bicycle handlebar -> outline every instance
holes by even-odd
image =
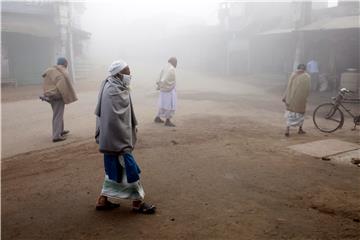
[[[350,90],[349,90],[345,88],[341,88],[340,91],[342,93],[350,93]]]
[[[339,92],[341,94],[345,94],[343,95],[347,94],[351,94],[354,93],[354,92],[345,88],[341,88]]]

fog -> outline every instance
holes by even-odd
[[[138,0],[117,0],[93,1],[24,1],[20,2],[8,1],[2,2],[2,83],[14,83],[18,85],[39,84],[41,73],[61,55],[70,58],[70,71],[76,80],[88,79],[96,73],[96,78],[103,78],[110,63],[117,59],[123,59],[132,67],[136,66],[137,72],[146,68],[152,68],[152,72],[158,72],[170,56],[178,57],[178,71],[193,71],[198,73],[240,77],[261,74],[273,74],[282,75],[281,80],[286,80],[298,63],[308,63],[311,59],[319,63],[319,73],[324,75],[332,89],[336,88],[342,73],[350,69],[359,69],[359,43],[358,24],[359,6],[358,2],[344,1],[321,1],[282,1],[276,2],[266,1],[252,2],[248,1],[198,0],[156,0],[152,1]]]
[[[178,0],[172,1],[159,0],[153,1],[126,1],[102,1],[86,2],[86,9],[82,17],[82,28],[92,34],[88,44],[87,53],[93,64],[110,64],[114,59],[122,58],[131,64],[138,63],[150,65],[155,65],[164,64],[170,56],[175,56],[179,59],[179,65],[183,68],[209,68],[209,61],[216,62],[216,54],[221,46],[219,37],[209,38],[209,34],[218,35],[217,31],[218,27],[218,14],[219,0],[183,1]]]
[[[337,93],[344,87],[356,94],[360,94],[359,1],[313,1],[291,0],[278,2],[233,0],[39,0],[6,1],[1,0],[1,147],[2,213],[2,237],[6,239],[285,239],[359,239],[359,170],[359,128],[353,129],[359,121],[360,104],[355,105]],[[156,216],[138,216],[152,212],[144,209],[153,204],[159,208]],[[127,63],[117,62],[110,78],[109,65],[120,58]],[[141,180],[133,178],[138,174],[137,165],[141,168]],[[143,203],[143,186],[147,195]],[[302,70],[296,71],[299,62]]]

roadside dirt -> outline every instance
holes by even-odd
[[[344,129],[330,135],[320,133],[313,128],[310,117],[306,120],[307,135],[297,135],[294,131],[290,138],[283,137],[282,106],[277,96],[271,95],[261,98],[229,91],[212,91],[206,89],[202,92],[189,91],[184,88],[179,94],[179,112],[175,119],[177,128],[168,128],[152,123],[152,114],[147,105],[140,106],[140,95],[135,102],[140,115],[139,140],[134,154],[142,170],[142,181],[146,194],[146,201],[156,204],[158,211],[154,216],[137,215],[131,212],[131,204],[127,201],[120,201],[121,208],[108,212],[96,212],[94,205],[100,191],[104,175],[102,156],[92,138],[83,137],[71,142],[17,154],[2,160],[2,239],[217,239],[360,239],[360,233],[360,168],[336,164],[293,152],[286,147],[291,145],[329,138],[335,138],[359,144],[359,131],[354,132]],[[155,101],[156,97],[145,89],[140,91],[145,99]]]

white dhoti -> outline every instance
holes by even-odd
[[[284,116],[286,120],[287,126],[288,127],[301,127],[303,125],[304,121],[304,114],[288,111],[286,111]]]
[[[177,99],[175,87],[174,89],[168,92],[162,91],[160,91],[160,94],[158,104],[159,109],[158,113],[158,117],[168,119],[172,118],[175,113],[176,107],[176,103]]]
[[[128,183],[127,178],[127,176],[123,156],[119,156],[119,161],[122,168],[121,172],[122,170],[121,177],[122,175],[121,182],[117,182],[113,180],[110,179],[108,175],[105,174],[105,177],[101,193],[102,197],[103,196],[119,199],[144,200],[144,194],[145,196],[144,190],[140,182],[140,180],[137,181],[132,183]]]

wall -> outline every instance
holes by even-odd
[[[41,75],[48,66],[49,68],[49,63],[53,62],[54,54],[54,42],[49,38],[42,38],[23,34],[13,33],[2,33],[2,44],[7,48],[9,61],[9,71],[12,78],[16,79],[17,85],[34,84],[41,83],[42,79]]]

